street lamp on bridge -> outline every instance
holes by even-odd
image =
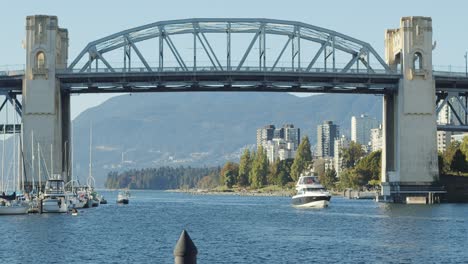
[[[465,76],[468,77],[468,60],[467,56],[468,58],[468,54],[466,51],[464,56],[465,60]]]

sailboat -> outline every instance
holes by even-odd
[[[29,203],[27,199],[21,194],[16,194],[16,188],[19,187],[20,177],[21,173],[19,163],[18,161],[18,166],[16,166],[17,162],[17,153],[19,162],[21,144],[18,144],[18,154],[16,151],[17,146],[16,141],[15,126],[13,126],[13,138],[14,142],[13,153],[13,175],[16,168],[18,169],[17,174],[17,182],[18,184],[13,183],[15,190],[11,195],[6,195],[5,192],[7,188],[5,188],[4,168],[5,162],[4,163],[5,153],[5,131],[6,129],[4,124],[3,131],[2,158],[2,182],[1,184],[2,194],[0,197],[0,215],[9,215],[24,214],[28,213],[29,209]],[[8,112],[6,109],[7,120],[8,120]],[[23,180],[23,188],[24,190],[24,178]]]
[[[67,172],[70,177],[71,175],[71,180],[65,184],[66,194],[68,195],[69,203],[69,209],[77,209],[86,208],[88,204],[88,197],[85,190],[81,187],[79,182],[74,176],[71,169],[73,166],[73,160],[74,156],[73,154],[74,146],[73,142],[74,134],[73,124],[72,127],[72,142],[71,147],[72,153],[71,158],[71,166],[68,166],[68,159],[67,162]],[[65,143],[65,153],[67,153],[66,148],[67,145]]]
[[[96,192],[94,188],[95,186],[95,180],[93,176],[92,175],[92,124],[90,124],[90,131],[89,152],[89,174],[87,179],[88,193],[89,199],[91,199],[91,207],[95,207],[99,206],[101,196]]]

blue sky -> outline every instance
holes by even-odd
[[[26,15],[43,14],[58,16],[60,26],[69,30],[70,43],[69,62],[71,62],[84,47],[89,42],[122,30],[162,20],[167,20],[197,17],[257,17],[293,20],[331,29],[370,43],[379,54],[384,58],[384,29],[399,27],[399,21],[401,16],[431,16],[433,20],[433,38],[438,42],[433,54],[433,64],[440,68],[451,65],[454,70],[464,71],[464,54],[468,49],[468,35],[467,26],[468,2],[448,0],[444,1],[405,1],[401,0],[387,1],[368,0],[358,1],[337,0],[333,1],[298,1],[292,0],[286,1],[270,0],[266,1],[236,0],[161,1],[138,0],[126,1],[95,1],[86,0],[74,1],[52,0],[32,1],[10,1],[3,3],[0,19],[0,34],[2,35],[0,69],[9,64],[11,68],[20,67],[25,61],[25,55],[21,45],[25,32],[25,19]],[[82,95],[73,97],[72,113],[74,117],[80,112],[107,99],[109,95]]]

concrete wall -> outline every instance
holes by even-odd
[[[23,85],[23,115],[22,119],[23,125],[23,143],[26,179],[30,181],[33,176],[37,184],[39,166],[37,150],[39,144],[41,149],[41,169],[43,177],[60,174],[67,170],[64,155],[65,145],[70,139],[69,125],[70,121],[69,106],[69,95],[61,92],[59,83],[55,77],[56,69],[63,69],[67,67],[68,51],[68,30],[58,28],[58,17],[52,16],[35,15],[26,17],[26,70]],[[53,152],[53,162],[51,162],[51,152]],[[34,147],[32,141],[32,135],[34,135]],[[32,150],[35,157],[33,162]]]
[[[399,186],[406,185],[429,185],[438,180],[438,168],[436,134],[435,93],[435,84],[432,74],[432,19],[427,17],[403,17],[399,29],[386,30],[386,60],[392,69],[401,69],[403,74],[399,87],[398,94],[391,96],[386,96],[384,101],[383,128],[384,138],[382,176],[383,182],[383,193],[389,195],[388,185],[395,185]]]

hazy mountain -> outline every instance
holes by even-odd
[[[307,135],[315,145],[317,125],[325,120],[332,120],[341,126],[342,133],[349,136],[351,116],[366,113],[381,120],[382,97],[370,95],[319,95],[307,97],[298,97],[285,93],[152,93],[124,95],[112,98],[100,105],[85,111],[74,120],[75,148],[75,174],[84,179],[88,172],[89,148],[89,130],[91,122],[93,129],[93,173],[101,187],[108,171],[145,167],[155,167],[163,165],[182,165],[201,166],[222,165],[228,158],[237,161],[240,151],[247,146],[253,147],[256,142],[256,129],[268,124],[279,126],[290,122],[301,129],[301,135]]]

